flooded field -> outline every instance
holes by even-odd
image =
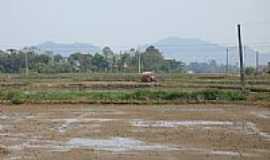
[[[16,106],[0,105],[0,160],[60,160],[64,159],[67,160],[80,159],[84,160],[95,159],[105,159],[116,160],[120,159],[135,160],[165,160],[188,159],[192,160],[203,159],[247,159],[266,160],[270,159],[270,108],[266,108],[255,106],[233,105],[147,105],[143,106],[133,105],[22,105]],[[1,150],[6,150],[6,152],[1,152]]]

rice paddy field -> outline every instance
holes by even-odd
[[[241,92],[238,75],[198,75],[164,74],[158,75],[159,81],[154,83],[144,83],[140,82],[141,74],[84,74],[28,75],[0,75],[0,159],[7,160],[63,160],[70,160],[79,159],[83,160],[96,159],[150,160],[179,159],[195,160],[200,159],[204,160],[215,159],[227,160],[229,159],[266,160],[270,159],[270,76],[247,77],[246,86],[246,91]]]
[[[0,143],[5,146],[6,152],[1,153],[1,159],[7,160],[16,159],[25,159],[34,160],[38,159],[47,160],[67,160],[80,159],[84,160],[93,159],[127,159],[142,160],[147,159],[151,160],[172,159],[189,159],[193,160],[202,159],[245,159],[268,160],[270,157],[270,108],[251,105],[220,105],[216,104],[192,105],[95,105],[80,104],[70,105],[42,105],[20,105],[16,106],[2,105],[0,117],[1,121],[0,126]]]
[[[82,103],[125,104],[152,104],[191,103],[200,103],[209,102],[213,103],[225,101],[228,102],[236,101],[246,102],[267,103],[270,98],[270,75],[246,77],[246,93],[240,92],[241,88],[238,75],[222,75],[214,74],[210,75],[205,74],[197,75],[173,74],[162,74],[158,75],[158,82],[152,83],[141,83],[141,75],[137,74],[119,74],[115,73],[99,74],[88,73],[82,74],[77,74],[66,74],[44,75],[33,74],[28,76],[20,75],[0,75],[0,99],[1,103],[26,104],[24,103],[37,104],[47,103],[58,104]]]

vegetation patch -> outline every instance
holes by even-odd
[[[36,92],[18,91],[0,92],[0,99],[3,100],[8,101],[13,104],[32,103],[57,102],[59,103],[64,102],[81,103],[79,102],[100,103],[153,103],[172,102],[190,102],[218,101],[242,101],[247,99],[247,96],[238,91],[229,91],[206,89],[208,90],[194,91],[189,92],[187,91],[182,91],[148,90],[120,91],[102,91],[104,92],[97,91],[93,91],[89,92],[85,91],[48,91]]]

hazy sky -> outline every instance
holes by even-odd
[[[169,36],[176,36],[186,38],[198,38],[209,41],[219,43],[235,43],[236,36],[235,25],[239,23],[243,24],[245,43],[264,42],[270,42],[270,12],[269,8],[270,4],[270,0],[0,0],[0,18],[1,22],[0,35],[0,46],[19,46],[37,44],[45,41],[68,42],[85,42],[100,45],[110,45],[115,47],[136,46],[140,44],[150,43]]]

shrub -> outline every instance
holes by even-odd
[[[27,95],[25,93],[21,92],[12,92],[8,94],[8,101],[9,99],[11,103],[14,104],[22,104],[26,101]]]
[[[253,67],[247,67],[245,70],[245,74],[248,75],[254,75],[256,73],[256,69]]]

